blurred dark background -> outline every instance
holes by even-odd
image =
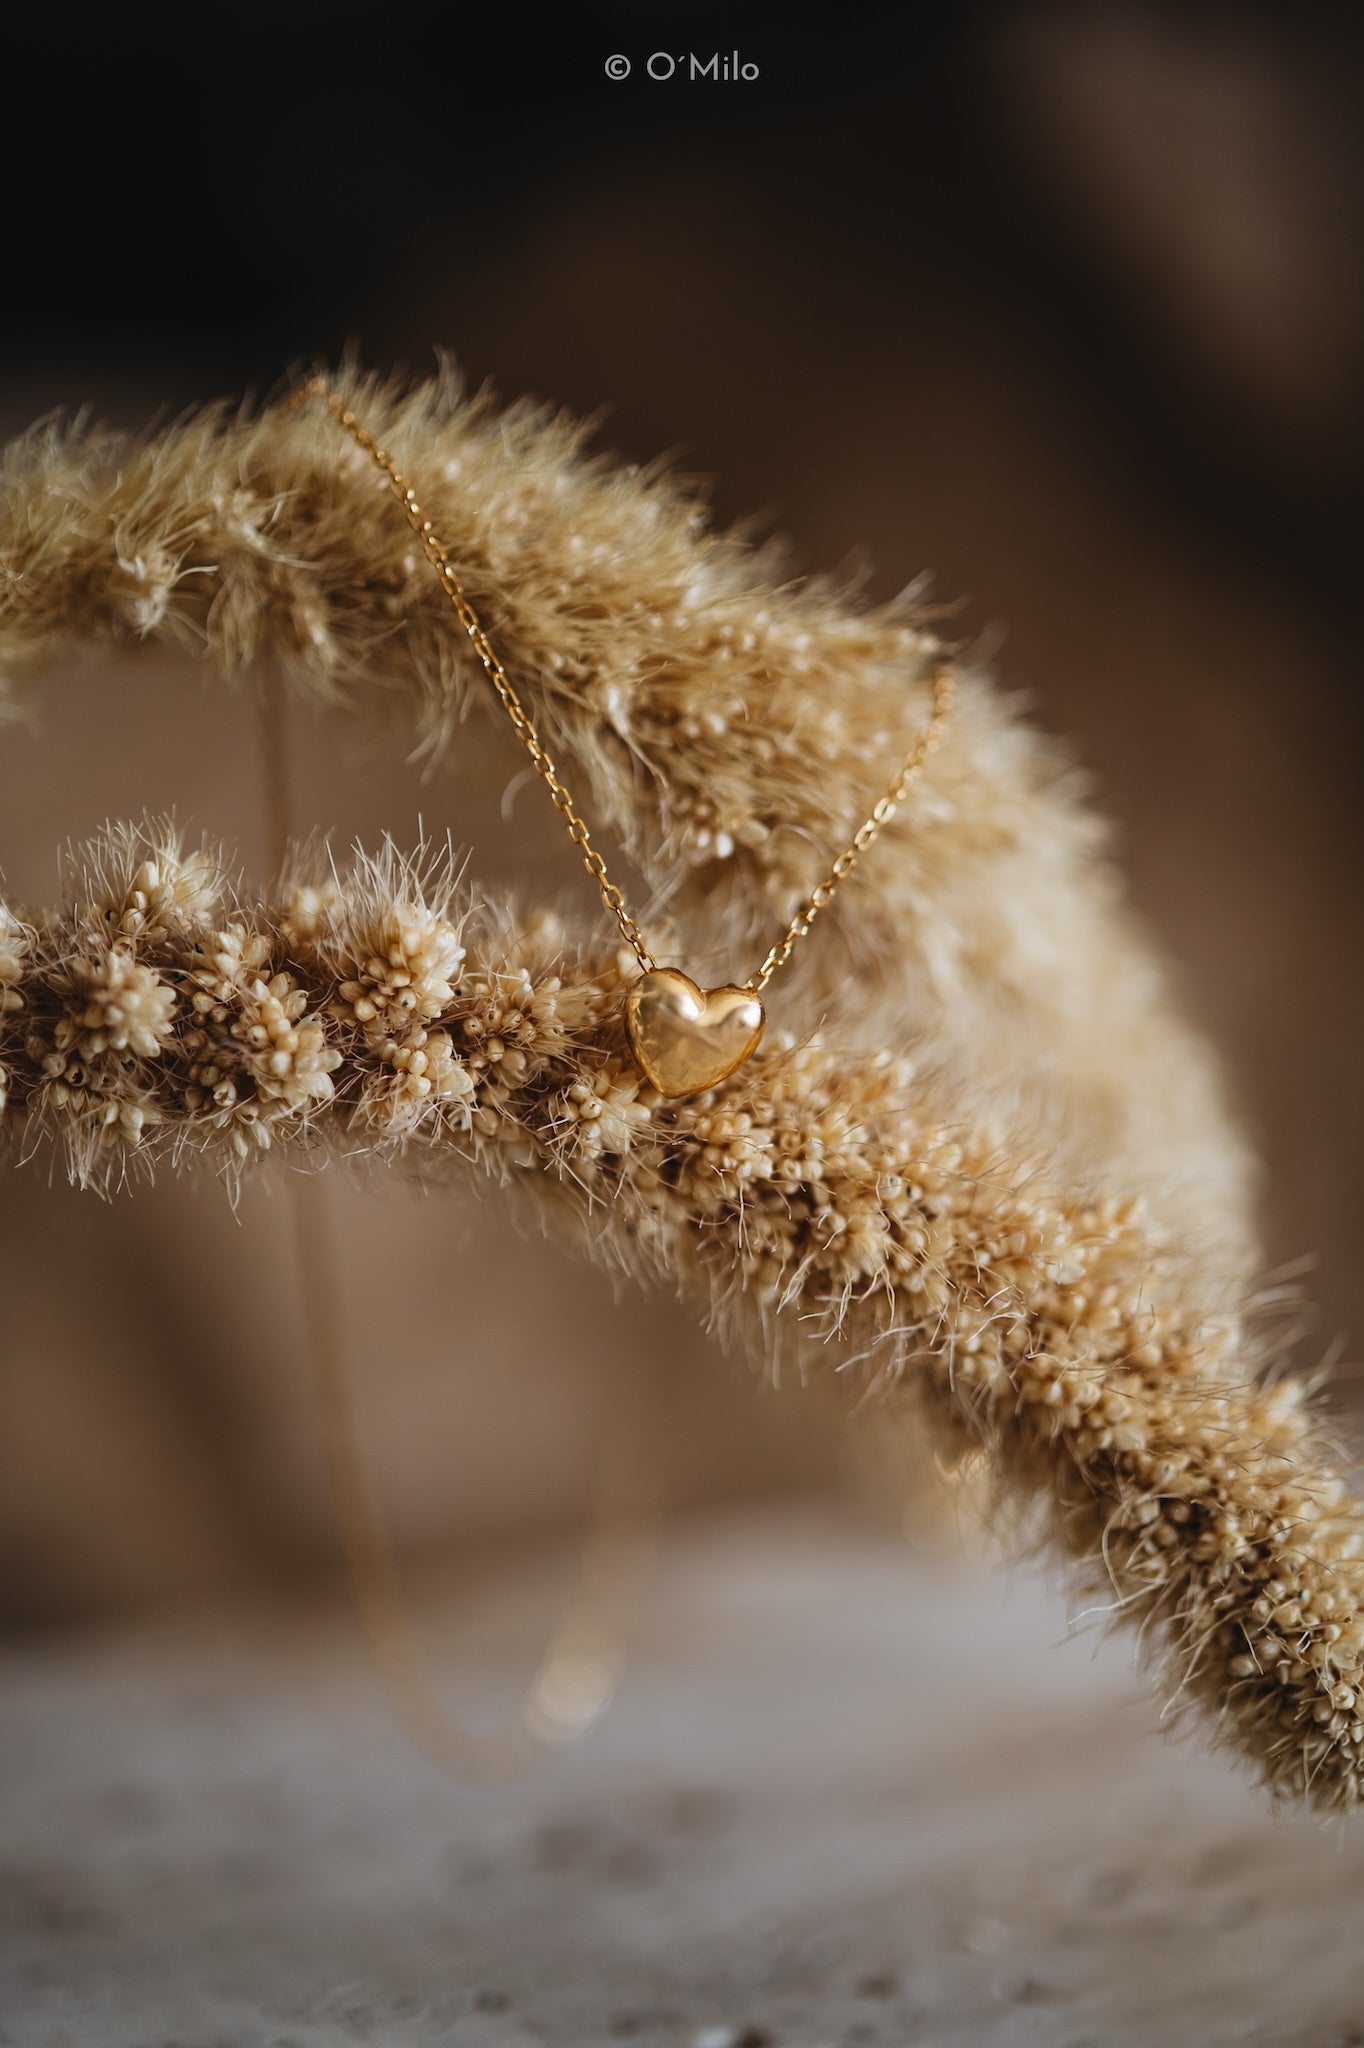
[[[9,181],[0,341],[0,425],[83,406],[130,428],[207,397],[269,392],[292,365],[354,345],[369,364],[426,372],[439,346],[509,398],[527,390],[602,417],[605,445],[714,476],[717,513],[784,530],[800,568],[858,567],[881,596],[925,573],[1047,727],[1069,736],[1118,832],[1135,899],[1167,947],[1190,1009],[1217,1038],[1265,1163],[1266,1270],[1312,1256],[1304,1363],[1341,1349],[1347,1400],[1364,1320],[1360,1187],[1357,584],[1364,435],[1360,25],[1342,9],[1105,4],[973,5],[825,10],[249,7],[81,16],[26,6],[7,20]],[[249,1192],[235,1226],[215,1189],[162,1188],[108,1208],[23,1175],[0,1187],[8,1318],[0,1485],[16,1621],[310,1572],[328,1555],[281,1236],[267,1196]],[[415,1340],[369,1372],[376,1456],[406,1541],[436,1552],[571,1521],[619,1358],[653,1342],[646,1316],[551,1251],[505,1247],[498,1214],[421,1204],[400,1189],[335,1191],[354,1256],[358,1349],[383,1287],[406,1289]],[[33,730],[6,739],[1,863],[20,902],[51,892],[54,845],[115,815],[169,804],[263,860],[251,725],[243,699],[193,698],[167,665],[53,679]],[[764,1401],[680,1327],[671,1338],[680,1501],[830,1483],[839,1459],[815,1405]],[[478,872],[523,872],[551,838],[509,847],[496,810],[321,726],[301,732],[303,825],[410,837],[417,813],[476,842]],[[650,53],[737,54],[757,78],[650,80]],[[462,1302],[464,1356],[440,1338],[452,1286]]]

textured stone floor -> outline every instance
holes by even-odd
[[[377,1703],[345,1618],[216,1617],[7,1654],[0,1665],[0,2043],[10,2048],[466,2048],[629,2042],[640,2048],[890,2048],[1130,2048],[1247,2043],[1337,2048],[1364,2043],[1364,1833],[1274,1816],[1218,1760],[1160,1738],[1155,1705],[1120,1644],[1066,1639],[1064,1610],[1036,1576],[908,1550],[823,1516],[712,1523],[673,1538],[627,1681],[607,1726],[547,1776],[506,1790],[451,1787],[407,1751]],[[533,1561],[476,1597],[444,1602],[433,1624],[462,1699],[487,1713],[523,1663],[548,1602]]]

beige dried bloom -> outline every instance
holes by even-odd
[[[207,848],[184,850],[175,827],[167,821],[152,821],[142,825],[113,825],[95,846],[67,857],[75,869],[74,892],[87,907],[92,925],[106,935],[145,950],[198,923],[212,912],[222,883],[221,864]]]
[[[202,937],[187,951],[185,966],[192,1023],[183,1034],[182,1045],[187,1064],[183,1101],[195,1117],[198,1136],[211,1128],[225,1133],[237,1158],[270,1146],[275,1129],[285,1120],[301,1122],[313,1108],[329,1099],[341,1054],[329,1044],[322,1019],[309,1015],[309,996],[290,973],[273,966],[273,943],[265,934],[237,921]]]
[[[4,1116],[9,1094],[8,1048],[18,1029],[16,1020],[24,1005],[22,979],[30,951],[31,939],[28,931],[5,905],[0,904],[0,1121]]]
[[[22,1006],[19,984],[30,949],[29,932],[5,905],[0,904],[0,1014],[16,1010]]]
[[[568,1164],[584,1156],[622,1158],[651,1123],[650,1106],[639,1099],[646,1086],[634,1065],[613,1059],[575,1081],[558,1094],[548,1097],[545,1108],[545,1126],[559,1155]]]
[[[176,997],[154,968],[139,963],[122,943],[96,958],[74,959],[51,974],[48,990],[62,1007],[51,1033],[51,1049],[43,1055],[43,1073],[56,1078],[70,1065],[94,1066],[110,1055],[153,1060],[171,1036]]]
[[[463,1119],[473,1100],[476,1082],[465,1064],[457,1057],[448,1031],[413,1029],[401,1040],[384,1038],[376,1049],[386,1073],[368,1084],[361,1102],[361,1114],[371,1123],[398,1137],[411,1131],[429,1109],[438,1107]]]
[[[454,1003],[465,951],[461,935],[462,912],[453,912],[453,872],[450,860],[404,859],[390,841],[373,860],[361,856],[344,887],[334,874],[321,882],[296,884],[291,894],[288,931],[294,955],[332,988],[328,1013],[363,1049],[363,1076],[354,1115],[376,1135],[408,1137],[432,1112],[464,1121],[475,1089],[472,1077],[457,1052],[450,1028],[440,1022]]]
[[[368,1034],[400,1039],[411,1024],[439,1018],[451,1002],[465,952],[458,933],[448,921],[421,904],[402,902],[388,905],[370,927],[355,935],[352,973],[340,984],[338,1008],[354,1017]]]
[[[32,1070],[28,1090],[39,1118],[50,1117],[68,1127],[73,1160],[80,1178],[88,1178],[99,1155],[115,1148],[135,1150],[162,1115],[153,1098],[151,1067],[173,1040],[177,995],[154,967],[142,964],[122,942],[107,948],[65,955],[55,964],[45,963],[41,982],[24,1001],[31,1017],[25,1047]]]
[[[479,1113],[478,1128],[490,1135],[515,1095],[536,1080],[556,1053],[561,1055],[569,1041],[569,1028],[560,1014],[563,984],[557,975],[537,983],[526,968],[500,970],[480,964],[464,978],[458,1045],[473,1080]]]
[[[371,1122],[396,1134],[411,1128],[428,1108],[465,1109],[474,1094],[473,1078],[456,1055],[449,1031],[432,1027],[452,1003],[464,953],[458,930],[443,916],[423,903],[404,900],[386,905],[349,935],[341,958],[342,979],[332,1012],[357,1026],[385,1073],[372,1079],[362,1098],[362,1112]]]
[[[287,949],[306,953],[314,947],[320,935],[334,916],[340,901],[340,886],[333,876],[319,882],[294,882],[287,890],[283,901],[280,928]]]

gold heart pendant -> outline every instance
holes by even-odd
[[[684,1097],[711,1087],[737,1070],[755,1051],[765,1029],[765,1007],[752,989],[734,986],[705,990],[676,968],[655,968],[643,974],[627,996],[626,1023],[634,1056],[649,1081],[666,1097]]]

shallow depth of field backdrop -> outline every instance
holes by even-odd
[[[1360,1269],[1358,635],[1348,595],[1358,556],[1364,418],[1358,31],[1283,9],[952,5],[807,17],[599,6],[509,11],[246,6],[83,21],[36,9],[6,27],[11,75],[32,83],[25,175],[7,205],[0,421],[7,436],[57,407],[133,428],[197,399],[271,390],[290,366],[355,345],[368,364],[427,372],[439,343],[478,381],[601,415],[605,446],[715,476],[717,514],[784,530],[801,569],[857,565],[880,595],[923,574],[1049,727],[1069,735],[1117,829],[1135,897],[1170,952],[1190,1008],[1217,1037],[1264,1160],[1267,1269],[1317,1257],[1297,1281],[1314,1312],[1301,1355],[1358,1358],[1364,1306]],[[5,1329],[0,1468],[4,1619],[19,1627],[162,1598],[312,1581],[331,1561],[279,1206],[249,1187],[235,1220],[216,1184],[170,1181],[109,1206],[24,1176],[0,1180]],[[337,1193],[362,1394],[398,1533],[413,1553],[461,1556],[573,1521],[618,1359],[646,1340],[645,1312],[554,1252],[505,1237],[498,1198],[420,1200],[397,1178]],[[249,699],[201,688],[190,661],[72,671],[46,686],[34,729],[7,734],[0,760],[0,865],[20,903],[50,894],[58,843],[149,807],[226,836],[257,870],[266,859]],[[483,875],[571,886],[571,860],[534,788],[483,791],[297,717],[298,826],[366,841],[452,827]],[[818,1402],[762,1398],[677,1318],[669,1323],[679,1502],[830,1484],[840,1453]],[[648,78],[652,53],[757,66],[757,79]]]

